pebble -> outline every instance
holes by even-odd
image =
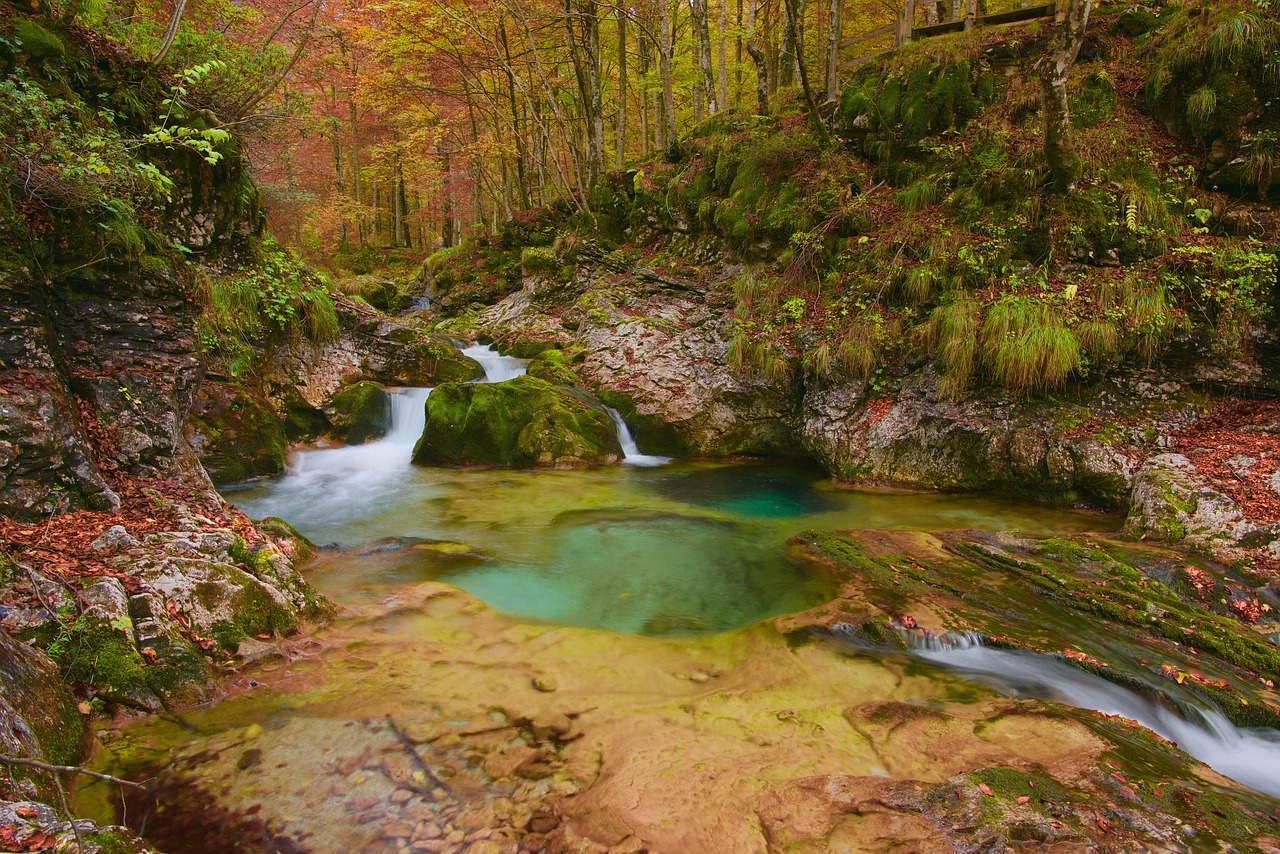
[[[408,822],[400,820],[393,820],[383,825],[382,830],[382,834],[384,838],[395,839],[408,839],[414,834],[414,827]]]
[[[424,839],[436,839],[440,838],[444,835],[440,827],[436,823],[423,821],[419,824],[414,833],[415,838]]]
[[[547,675],[542,675],[534,678],[531,683],[534,688],[540,692],[549,693],[557,690],[558,684],[554,677]]]

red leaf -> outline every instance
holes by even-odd
[[[994,797],[992,790],[985,784],[980,784],[978,788],[982,794],[990,797]]]

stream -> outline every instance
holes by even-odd
[[[870,699],[927,705],[965,716],[1006,696],[1035,697],[1138,719],[1230,778],[1280,797],[1280,739],[1275,732],[1241,732],[1210,708],[1191,722],[1165,706],[1041,656],[986,649],[971,638],[920,644],[906,657],[851,647],[836,636],[807,654],[805,668],[761,620],[821,605],[836,593],[824,569],[787,548],[787,538],[804,529],[1016,530],[1033,535],[1115,530],[1114,518],[995,498],[849,489],[798,465],[690,462],[644,455],[614,412],[626,464],[574,471],[425,468],[410,465],[430,389],[400,389],[393,394],[390,433],[367,445],[298,452],[284,477],[228,490],[226,497],[252,517],[281,516],[324,548],[307,577],[345,612],[341,618],[263,669],[265,686],[195,713],[182,723],[155,720],[117,733],[99,765],[124,773],[177,764],[205,791],[220,791],[221,809],[259,821],[266,836],[220,842],[224,850],[263,850],[262,840],[281,833],[327,852],[367,844],[404,815],[376,805],[393,791],[347,761],[395,749],[386,727],[463,726],[472,714],[503,723],[553,701],[578,705],[626,730],[640,710],[693,710],[723,699],[712,689],[746,671],[765,685],[741,689],[777,705],[809,703],[816,711]],[[501,774],[472,755],[439,750],[438,761],[451,772],[449,792],[436,788],[420,818],[459,833],[477,803],[520,802]],[[919,766],[914,752],[841,753],[818,746],[815,756],[747,759],[811,773],[822,768],[907,779],[941,779],[964,768]],[[210,826],[235,824],[222,817],[159,833],[169,852],[208,850]],[[524,372],[523,362],[475,345],[463,351],[484,366],[487,382],[502,382]],[[86,785],[79,801],[90,813],[114,814],[111,796]],[[572,784],[568,771],[528,790],[540,796]]]

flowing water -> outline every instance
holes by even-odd
[[[770,683],[779,705],[813,703],[838,715],[842,703],[884,699],[954,709],[992,695],[974,681],[1020,696],[1036,696],[1135,718],[1238,781],[1280,795],[1280,748],[1273,733],[1241,733],[1210,709],[1193,724],[1164,706],[1042,657],[998,651],[955,639],[917,646],[907,668],[893,655],[846,656],[835,650],[801,668],[775,635],[746,628],[768,617],[820,605],[835,593],[823,568],[788,550],[787,539],[801,530],[862,528],[1019,530],[1031,535],[1112,529],[1112,518],[996,499],[844,489],[814,471],[792,466],[681,462],[642,454],[614,412],[628,464],[573,471],[462,470],[411,466],[410,457],[424,424],[428,389],[403,389],[392,395],[392,426],[387,438],[366,445],[298,453],[285,477],[228,491],[228,498],[252,517],[281,516],[327,549],[308,574],[315,586],[349,611],[347,617],[317,635],[318,655],[291,654],[284,672],[306,684],[283,694],[232,699],[193,718],[195,734],[159,721],[134,737],[161,766],[178,752],[205,786],[223,790],[223,804],[256,814],[260,802],[281,828],[296,820],[332,851],[361,843],[358,829],[323,787],[354,791],[362,778],[340,774],[346,752],[386,750],[370,720],[459,717],[458,704],[536,703],[521,672],[557,669],[570,684],[553,696],[629,720],[633,703],[675,703],[660,718],[674,726],[691,700],[671,699],[693,687],[689,681],[668,683],[672,669],[695,673],[740,668]],[[282,780],[246,784],[236,764],[218,771],[219,756],[253,737],[256,752],[277,758]],[[839,773],[924,775],[962,771],[887,765],[891,756],[835,755],[853,743],[824,748]],[[473,345],[463,351],[483,366],[489,383],[523,374],[525,362]],[[499,612],[450,609],[436,582],[462,589]],[[817,759],[796,756],[796,774],[811,773]],[[786,764],[786,752],[750,761]],[[702,739],[675,730],[670,739]]]

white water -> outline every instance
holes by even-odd
[[[1042,655],[986,648],[977,635],[951,635],[922,638],[916,633],[904,633],[915,656],[986,683],[1013,695],[1033,696],[1135,720],[1225,776],[1270,795],[1280,797],[1280,731],[1269,729],[1238,729],[1217,708],[1201,707],[1194,711],[1200,720],[1191,722],[1165,704]]]
[[[478,362],[485,371],[485,383],[497,383],[507,381],[526,374],[527,360],[501,355],[489,345],[474,344],[462,349],[462,354]]]
[[[624,454],[623,464],[641,467],[653,467],[663,465],[670,462],[672,458],[641,453],[625,422],[617,411],[610,407],[605,407],[616,428],[618,439]]]
[[[356,520],[369,517],[404,486],[405,470],[410,466],[413,450],[425,427],[425,403],[432,389],[406,388],[390,391],[391,413],[389,431],[383,439],[361,445],[299,452],[292,460],[286,475],[263,503],[254,510],[264,516],[286,516],[291,522],[305,526],[314,523]]]

